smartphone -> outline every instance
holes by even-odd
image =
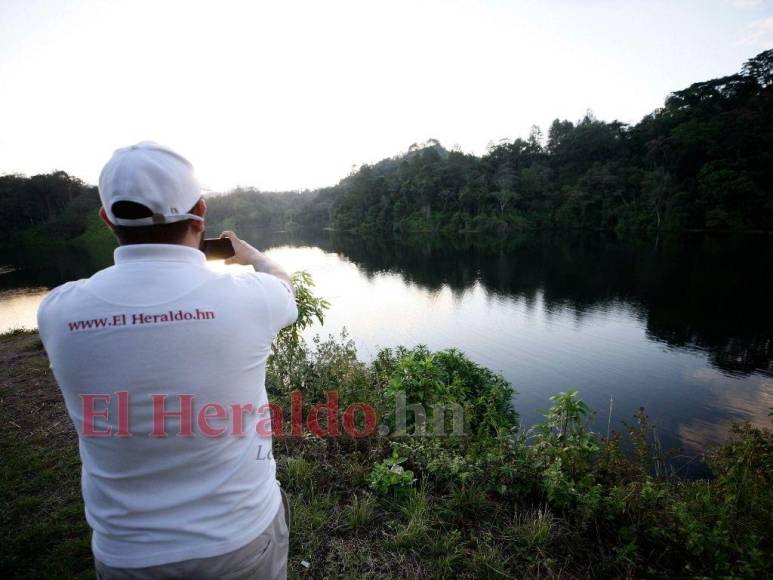
[[[227,238],[209,238],[207,239],[203,239],[201,245],[201,250],[205,255],[207,260],[223,260],[232,257],[235,253],[231,241]]]

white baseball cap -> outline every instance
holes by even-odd
[[[143,226],[170,223],[185,220],[203,221],[201,217],[187,212],[196,205],[201,196],[201,188],[195,177],[191,163],[183,157],[169,148],[150,141],[144,141],[134,145],[116,150],[101,172],[98,186],[101,202],[110,221],[114,224],[122,226]],[[132,202],[146,207],[152,215],[132,219],[115,217],[112,206],[121,201]]]

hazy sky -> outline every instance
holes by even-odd
[[[662,104],[667,92],[738,70],[744,61],[773,45],[773,3],[767,0],[692,0],[378,1],[195,1],[0,0],[0,173],[33,173],[62,169],[95,184],[100,169],[115,148],[148,138],[170,145],[191,159],[204,186],[221,190],[240,184],[269,189],[294,189],[335,184],[355,164],[373,162],[406,150],[411,143],[431,138],[480,154],[491,140],[526,136],[532,124],[546,128],[555,117],[577,120],[590,108],[600,119],[633,122]]]

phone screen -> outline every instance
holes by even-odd
[[[202,240],[201,249],[205,255],[207,260],[223,260],[232,257],[234,254],[234,250],[230,240],[226,238],[211,238]]]

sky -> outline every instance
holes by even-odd
[[[220,192],[240,185],[269,190],[305,189],[335,184],[357,165],[400,154],[413,143],[431,139],[480,155],[490,142],[526,136],[535,123],[545,131],[554,118],[579,119],[590,109],[600,119],[634,123],[659,106],[670,91],[738,71],[745,61],[773,45],[773,0],[460,0],[316,1],[72,0],[0,0],[0,173],[32,174],[62,169],[93,184],[114,149],[147,139],[169,145],[191,160],[203,187]]]

